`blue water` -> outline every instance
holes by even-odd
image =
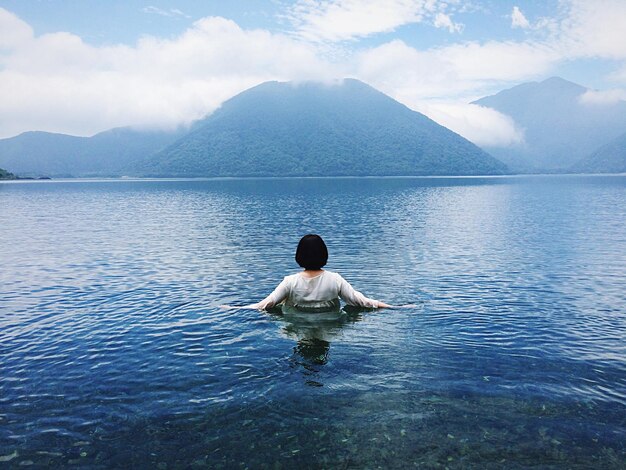
[[[287,179],[172,181],[49,181],[0,183],[0,466],[42,465],[99,468],[132,467],[159,468],[445,468],[625,468],[626,460],[626,176],[569,177],[354,179]],[[312,231],[325,237],[330,253],[328,269],[337,271],[368,296],[415,307],[400,310],[346,311],[342,316],[321,318],[218,308],[222,304],[246,304],[262,299],[286,275],[297,271],[293,255],[299,237]]]

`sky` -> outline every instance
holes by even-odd
[[[0,139],[35,130],[87,136],[115,127],[128,126],[143,129],[173,129],[208,115],[230,97],[264,81],[324,81],[331,86],[346,77],[359,79],[482,146],[503,147],[520,143],[524,133],[507,115],[469,103],[479,98],[519,84],[559,76],[591,89],[585,100],[606,103],[626,98],[626,0],[468,0],[244,0],[240,1],[196,0],[165,1],[149,0],[0,0]]]

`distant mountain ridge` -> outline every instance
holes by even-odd
[[[194,130],[154,156],[146,158],[137,168],[137,172],[147,176],[310,176],[441,175],[503,174],[507,167],[467,140],[358,80],[347,79],[338,84],[328,85],[311,82],[301,84],[266,82],[231,98],[216,111],[198,124]]]
[[[626,130],[626,102],[622,101],[610,104],[585,102],[581,98],[589,89],[558,77],[553,77],[541,82],[526,83],[473,102],[478,105],[492,108],[511,117],[519,127],[524,130],[524,143],[505,148],[485,147],[487,151],[507,164],[514,170],[554,170],[567,171],[579,161],[620,135]]]
[[[16,176],[8,171],[1,168],[0,169],[0,180],[11,180],[16,179]]]
[[[486,147],[482,150],[461,137],[358,80],[348,79],[338,84],[266,82],[231,98],[212,114],[185,130],[170,132],[133,130],[129,128],[116,128],[88,137],[82,137],[34,131],[0,141],[0,166],[20,177],[63,176],[83,177],[132,176],[206,176],[443,175],[461,175],[539,172],[623,172],[623,145],[626,128],[626,101],[606,102],[581,99],[589,89],[558,77],[542,81],[522,84],[473,102],[509,115],[524,132],[524,143],[508,147]]]
[[[576,163],[572,168],[573,172],[596,173],[626,173],[626,132],[620,136],[602,147],[587,157]]]
[[[0,166],[20,176],[72,176],[76,177],[105,176],[123,176],[131,162],[155,153],[168,145],[181,135],[181,132],[143,131],[126,128],[116,128],[88,137],[82,137],[37,131],[27,132],[11,138],[0,140]]]

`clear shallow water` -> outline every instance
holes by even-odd
[[[68,181],[1,183],[0,193],[0,466],[34,465],[112,467],[310,468],[503,467],[624,468],[626,457],[626,176],[503,178],[222,180],[192,181]],[[367,295],[397,304],[414,303],[416,308],[392,311],[350,311],[339,317],[318,319],[245,310],[220,310],[219,304],[245,304],[264,298],[285,275],[296,271],[293,254],[297,240],[308,231],[323,235],[331,251],[328,269],[336,270]]]

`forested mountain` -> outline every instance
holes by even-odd
[[[526,83],[478,100],[473,103],[492,108],[511,117],[524,132],[524,143],[507,148],[485,147],[488,152],[508,164],[512,169],[525,171],[542,170],[567,170],[575,163],[622,134],[626,128],[626,102],[622,101],[605,102],[601,100],[585,99],[583,96],[589,89],[558,77],[554,77],[540,82]]]
[[[620,136],[590,155],[580,161],[572,167],[572,171],[576,172],[595,173],[626,173],[626,132]]]
[[[15,175],[14,175],[6,170],[0,168],[0,180],[11,180],[16,179]]]
[[[194,130],[154,156],[146,159],[137,168],[137,173],[147,176],[176,176],[181,177],[216,176],[420,175],[456,175],[501,174],[507,170],[504,165],[465,139],[360,81],[347,79],[338,84],[265,82],[226,101],[219,109],[195,126]]]
[[[45,132],[26,132],[15,137],[0,140],[0,166],[20,176],[119,176],[124,174],[127,167],[136,161],[161,150],[180,136],[181,132],[140,131],[127,128],[117,128],[88,137],[81,137]]]

